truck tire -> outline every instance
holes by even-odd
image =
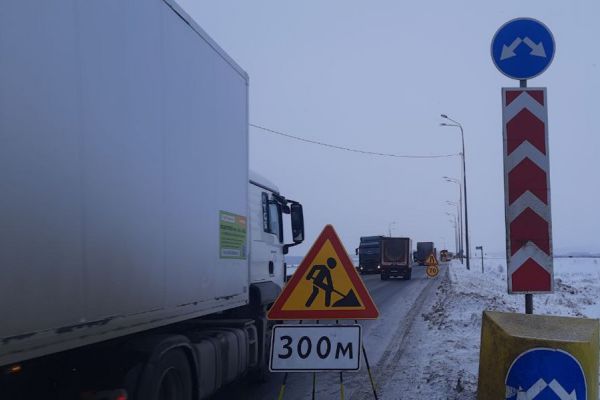
[[[380,279],[383,280],[388,280],[388,278],[389,278],[387,274],[382,272],[380,276]]]
[[[409,270],[407,274],[404,277],[405,280],[411,280],[412,270]]]
[[[138,395],[135,400],[192,400],[192,374],[189,362],[183,350],[179,349],[172,349],[162,356],[152,369],[145,372],[152,376],[147,376],[141,381],[146,383],[145,387],[140,387],[138,391]]]

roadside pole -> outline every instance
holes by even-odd
[[[525,295],[525,313],[528,314],[533,314],[533,295],[532,293],[528,293],[526,294]],[[527,86],[527,79],[523,79],[519,81],[520,85],[518,85],[522,88],[526,88]]]
[[[481,261],[482,275],[484,272],[484,265],[483,250],[483,246],[476,246],[476,250],[480,250],[481,252]]]

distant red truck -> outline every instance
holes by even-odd
[[[411,256],[412,242],[410,238],[405,238],[383,237],[381,240],[381,280],[388,280],[390,277],[399,276],[406,280],[410,280],[411,278],[413,261]]]

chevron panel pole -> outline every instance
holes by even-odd
[[[514,294],[552,293],[554,288],[553,269],[549,166],[546,88],[502,88],[503,116],[504,168],[506,236],[508,292]]]

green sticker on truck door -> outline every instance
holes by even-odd
[[[219,215],[220,237],[220,259],[246,259],[247,217],[223,211],[220,211]]]

